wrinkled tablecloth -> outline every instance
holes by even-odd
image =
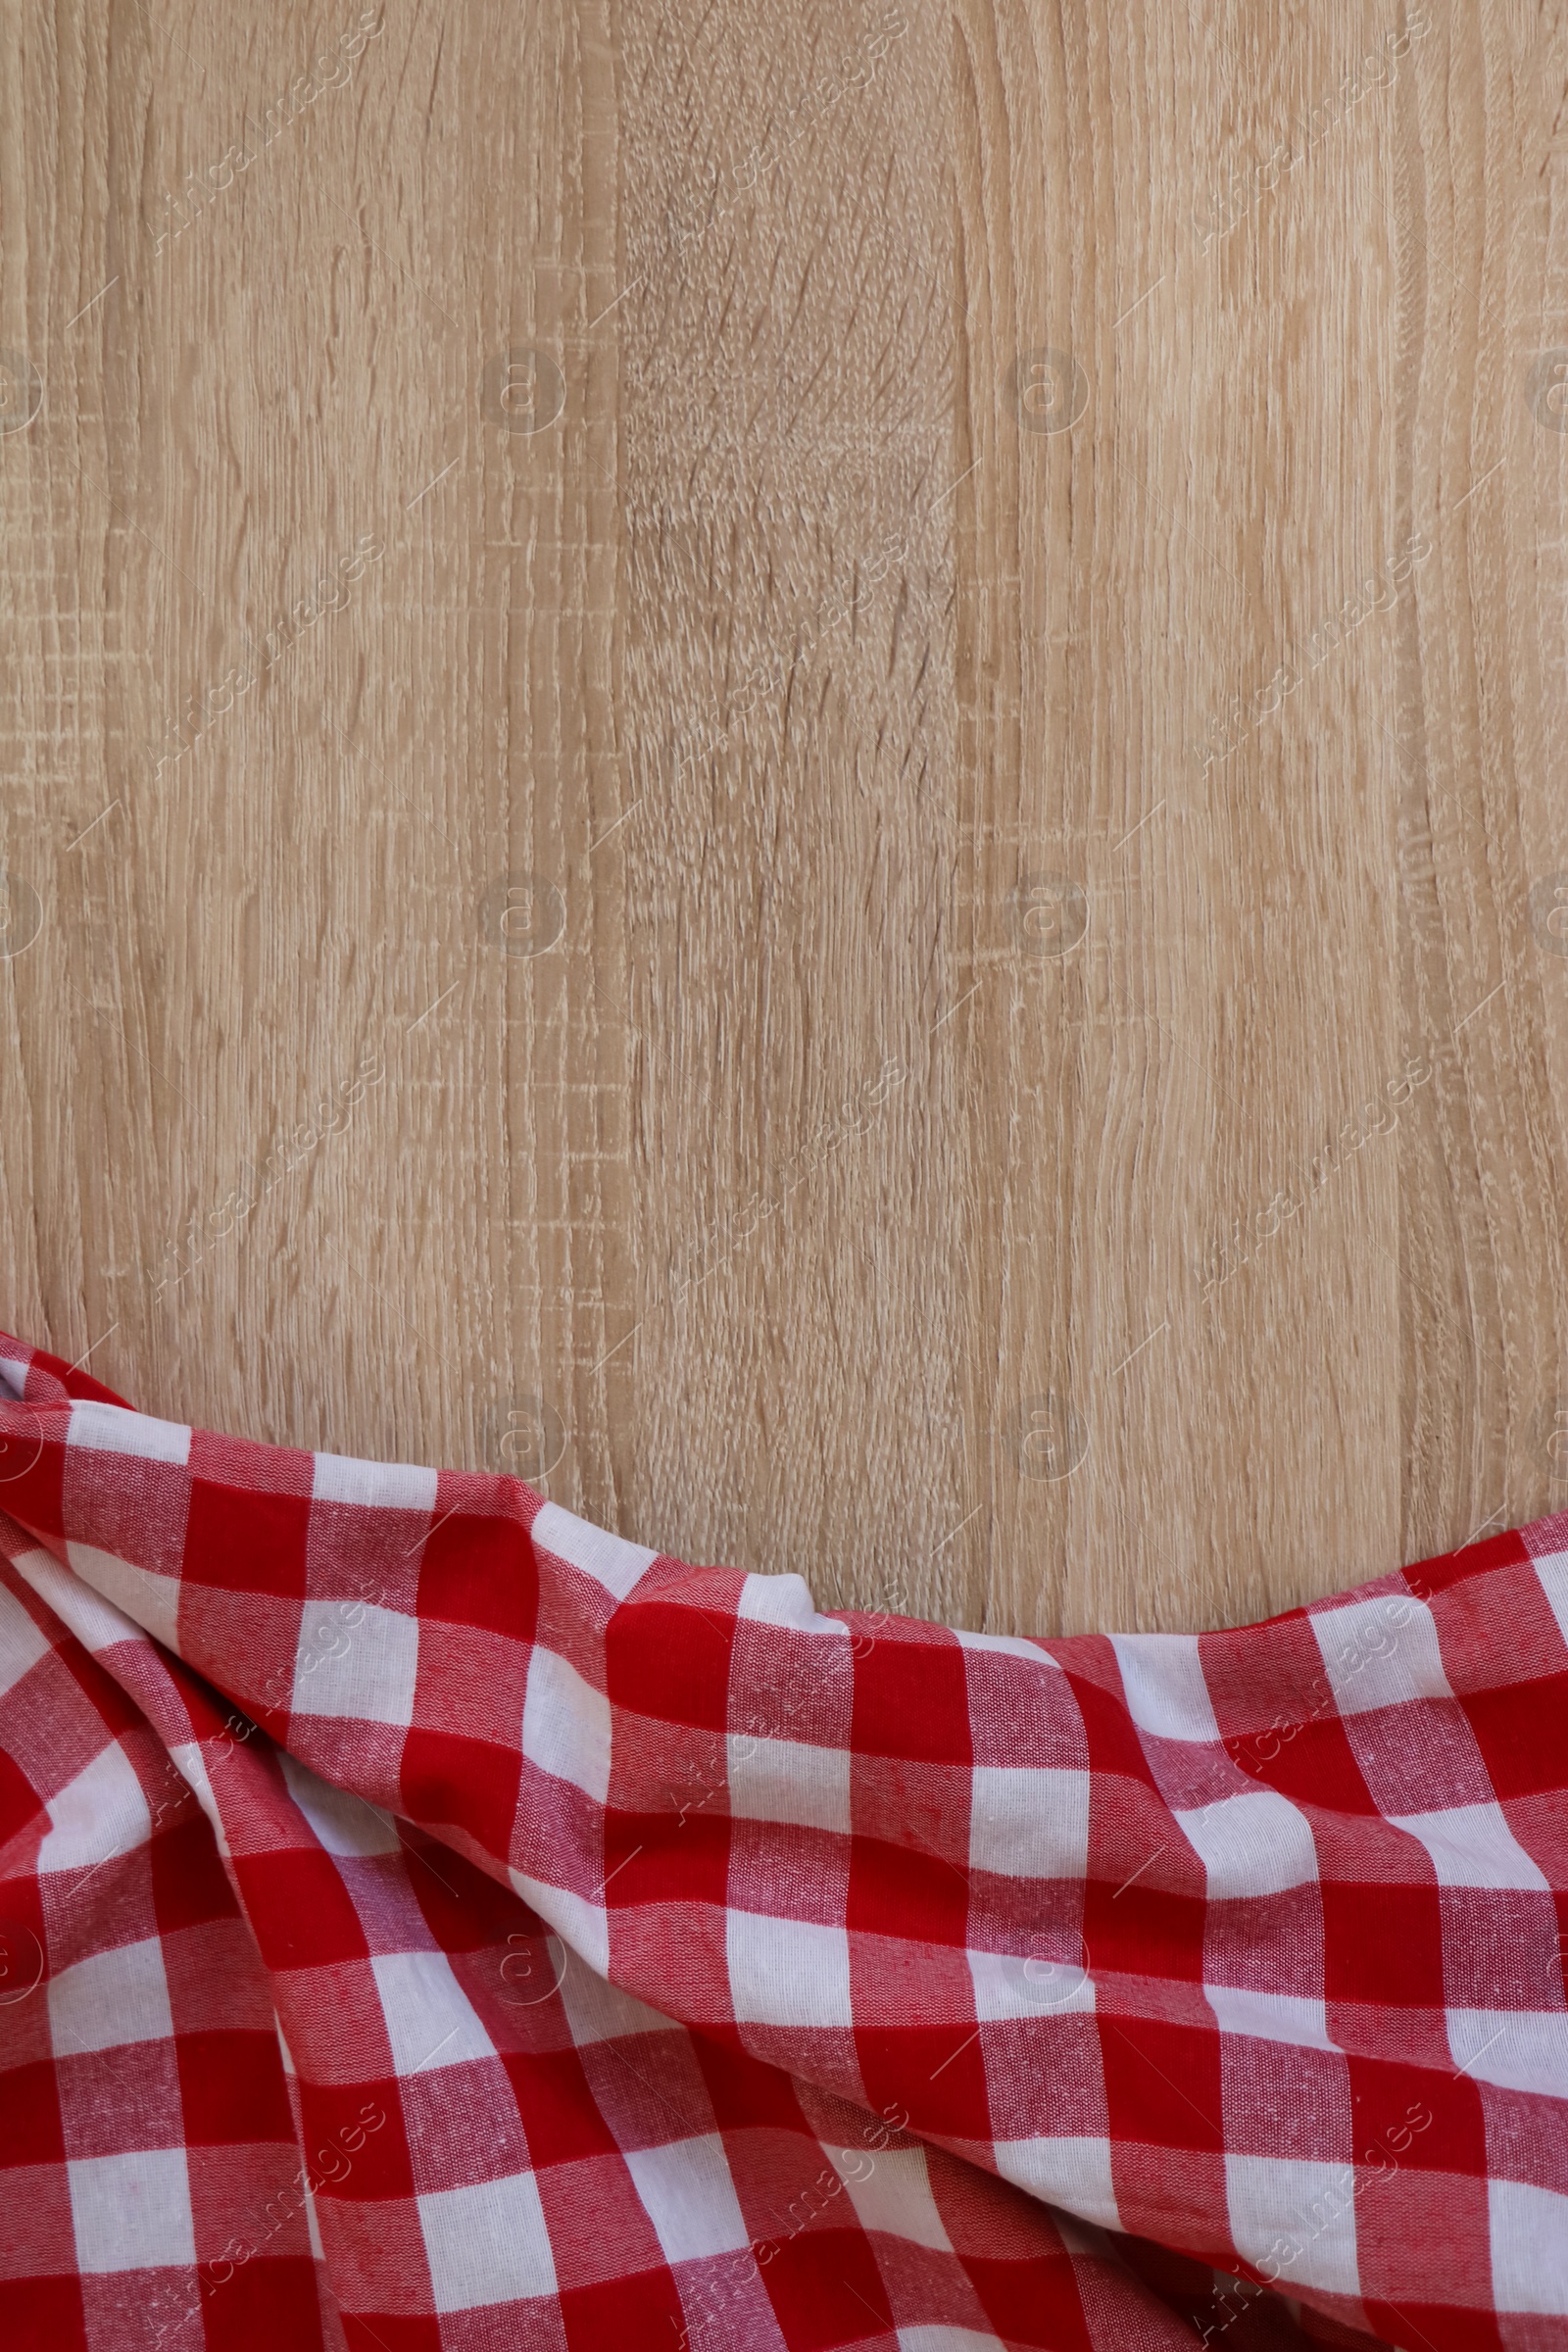
[[[1258,1625],[1221,1633],[1021,1640],[814,1606],[802,1577],[692,1566],[593,1527],[515,1480],[281,1449],[139,1415],[81,1371],[0,1336],[0,2328],[12,2350],[641,2351],[1181,2352],[1317,2344],[1557,2352],[1568,2346],[1568,1517],[1544,1521]]]

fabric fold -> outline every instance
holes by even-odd
[[[55,1357],[0,1342],[0,2289],[13,2342],[69,2345],[608,2346],[950,2348],[1341,2344],[1568,2348],[1568,1519],[1546,1520],[1260,1625],[1215,1634],[1018,1640],[815,1606],[802,1577],[692,1566],[591,1526],[515,1480],[275,1448],[150,1418]]]

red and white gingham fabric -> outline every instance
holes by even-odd
[[[690,1567],[594,1529],[515,1481],[275,1449],[141,1416],[61,1362],[0,1337],[0,2332],[8,2348],[657,2351],[1169,2352],[1321,2344],[1560,2352],[1568,2345],[1568,1518],[1545,1521],[1266,1624],[1218,1634],[1024,1641],[814,1608],[800,1578]]]

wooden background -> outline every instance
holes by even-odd
[[[166,1416],[350,1453],[518,1470],[577,1512],[691,1558],[804,1571],[822,1604],[898,1607],[1002,1631],[1197,1627],[1259,1616],[1568,1501],[1568,32],[1560,6],[1184,3],[587,0],[230,8],[207,0],[18,0],[0,57],[0,430],[5,664],[0,911],[0,1320]]]

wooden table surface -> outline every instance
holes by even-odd
[[[990,1630],[1189,1629],[1261,1616],[1568,1501],[1568,27],[1530,4],[1250,5],[609,0],[221,8],[213,0],[18,1],[0,39],[0,470],[6,593],[0,912],[0,1323],[89,1367],[149,1411],[301,1446],[519,1472],[575,1511],[690,1558],[804,1572],[822,1604],[902,1608]]]

